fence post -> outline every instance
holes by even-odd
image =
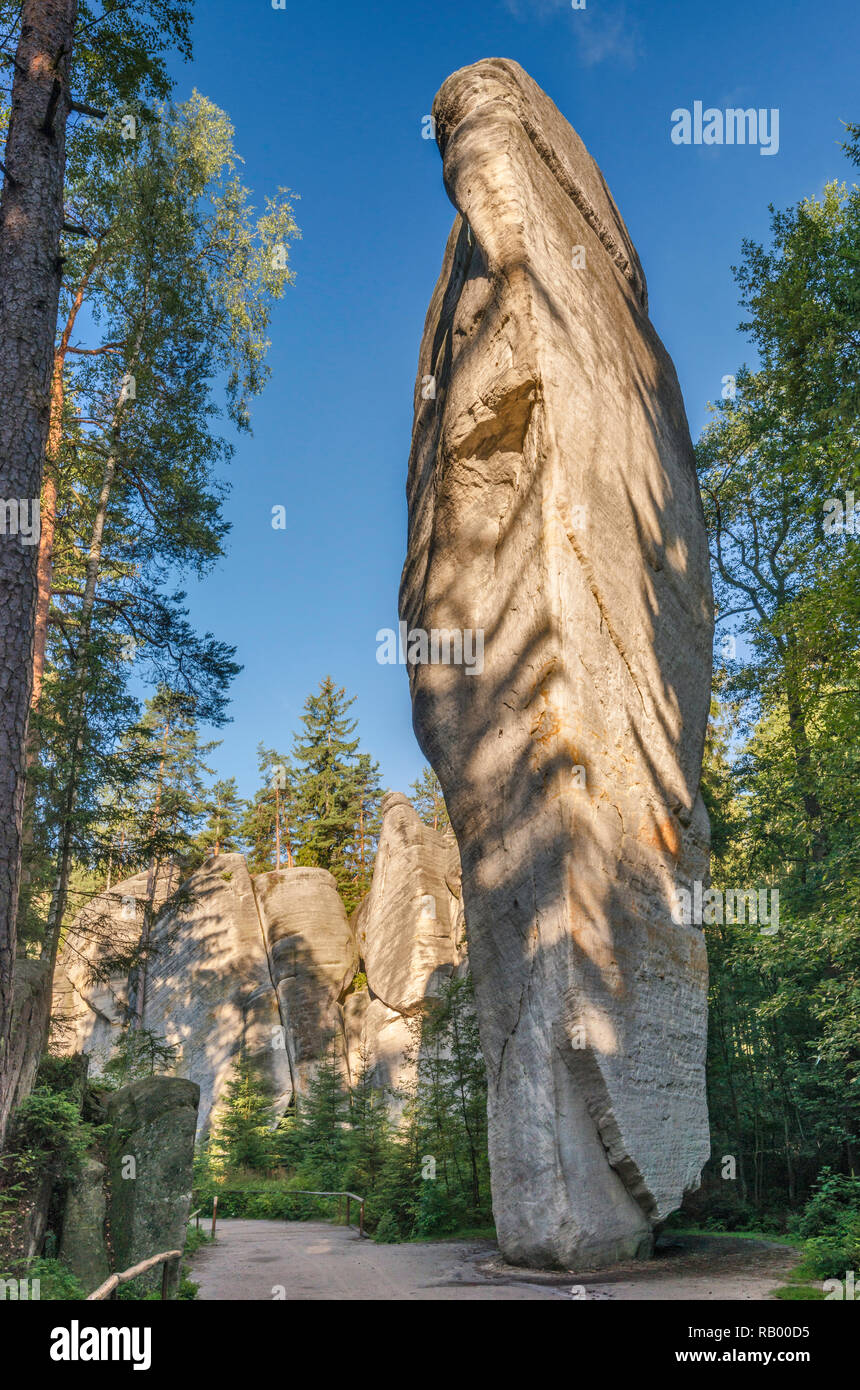
[[[351,1198],[349,1194],[347,1194],[346,1201],[346,1224],[348,1228],[350,1226],[351,1206]]]
[[[361,1200],[359,1214],[359,1228],[360,1238],[364,1238],[364,1226],[365,1204],[365,1199]]]
[[[217,1213],[218,1197],[216,1193],[213,1198],[213,1211],[212,1216],[211,1237],[214,1238],[215,1234],[217,1218]]]

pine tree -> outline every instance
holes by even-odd
[[[374,1193],[388,1159],[391,1143],[391,1123],[384,1091],[374,1084],[371,1064],[366,1054],[362,1052],[358,1074],[351,1088],[349,1099],[349,1125],[344,1148],[344,1180],[347,1188],[368,1197]]]
[[[436,830],[444,830],[451,826],[441,787],[435,772],[429,765],[425,765],[418,777],[411,785],[413,804],[424,823]]]
[[[224,780],[215,780],[205,804],[207,816],[205,827],[194,842],[206,854],[216,855],[239,852],[243,839],[242,832],[243,820],[246,809],[245,804],[239,796],[235,777]]]
[[[177,1062],[178,1046],[167,1043],[164,1038],[147,1029],[132,1030],[124,1028],[111,1056],[104,1069],[105,1075],[121,1087],[132,1081],[150,1076],[172,1074]]]
[[[471,975],[451,978],[421,1020],[417,1086],[414,1107],[414,1118],[422,1159],[434,1159],[436,1178],[422,1178],[422,1183],[437,1182],[447,1195],[443,1203],[438,1195],[423,1198],[424,1219],[429,1221],[431,1209],[442,1228],[451,1228],[466,1218],[477,1224],[490,1212],[487,1151],[487,1083],[474,1002],[474,989]]]
[[[260,743],[258,747],[258,764],[262,785],[246,808],[242,823],[242,836],[249,847],[249,869],[254,874],[295,865],[296,809],[295,774],[289,759]]]
[[[304,1188],[326,1191],[343,1191],[347,1148],[345,1127],[348,1115],[348,1103],[336,1038],[332,1036],[309,1083],[307,1095],[302,1102],[298,1114],[301,1158],[298,1175]]]
[[[370,888],[381,825],[381,809],[382,791],[379,766],[368,754],[358,753],[354,777],[355,793],[355,821],[352,842],[347,850],[346,863],[349,880],[341,890],[347,913],[352,912]]]

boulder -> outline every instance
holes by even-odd
[[[108,1222],[114,1272],[121,1272],[158,1253],[183,1249],[191,1200],[194,1146],[200,1086],[183,1078],[156,1076],[136,1081],[114,1093],[107,1101],[109,1189]],[[143,1277],[148,1284],[160,1283],[161,1271]]]
[[[461,855],[470,958],[489,1084],[489,1133],[494,1209],[502,1252],[513,1263],[584,1267],[650,1253],[653,1231],[695,1183],[709,1150],[705,1089],[706,961],[702,932],[672,921],[673,889],[706,876],[709,830],[698,786],[711,690],[712,604],[707,545],[690,436],[675,370],[648,317],[645,280],[632,242],[599,169],[557,108],[516,63],[492,58],[453,74],[432,106],[446,187],[457,213],[426,320],[419,360],[408,484],[409,531],[400,602],[401,627],[412,631],[482,634],[482,666],[420,659],[409,667],[415,734],[440,779]]]

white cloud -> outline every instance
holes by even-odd
[[[506,9],[518,19],[526,21],[533,19],[542,20],[565,11],[570,15],[571,34],[583,66],[591,67],[605,61],[613,61],[627,67],[633,67],[642,55],[641,33],[637,22],[631,18],[624,3],[618,3],[613,0],[589,0],[586,10],[573,10],[569,0],[503,0]]]

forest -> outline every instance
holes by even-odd
[[[168,865],[184,876],[215,853],[244,853],[253,873],[296,866],[328,868],[350,915],[370,888],[384,786],[378,758],[362,741],[349,690],[315,670],[298,721],[259,742],[257,788],[248,799],[219,764],[218,732],[231,718],[231,686],[242,670],[243,651],[191,622],[186,586],[210,573],[230,546],[228,463],[267,383],[270,317],[293,283],[291,249],[300,235],[296,197],[286,186],[261,202],[245,184],[231,117],[206,94],[176,99],[172,59],[191,56],[189,0],[146,0],[134,13],[81,0],[59,97],[31,90],[21,5],[0,0],[0,135],[6,144],[0,235],[0,433],[5,495],[40,499],[37,542],[0,549],[3,707],[0,881],[0,1270],[20,1274],[20,1211],[48,1173],[57,1193],[74,1178],[98,1121],[73,1104],[51,1017],[52,983],[65,932],[84,904],[134,872],[150,873],[149,925],[159,913],[154,884]],[[670,1222],[679,1229],[774,1233],[802,1244],[806,1297],[813,1282],[860,1266],[860,501],[860,131],[843,130],[844,179],[771,213],[768,241],[744,240],[733,273],[751,365],[739,362],[695,447],[711,555],[717,621],[712,702],[702,784],[712,829],[712,887],[778,890],[778,930],[765,933],[757,922],[704,921],[710,973],[707,1074],[712,1151],[700,1185]],[[280,1118],[248,1058],[237,1061],[222,1118],[197,1149],[193,1205],[228,1216],[333,1216],[307,1189],[366,1193],[368,1230],[379,1243],[492,1231],[485,1078],[470,978],[454,979],[414,1029],[415,1086],[395,1097],[380,1094],[369,1066],[349,1086],[333,1049],[299,1103]],[[13,175],[29,126],[11,110],[44,97],[62,124],[29,249],[10,235],[20,188]],[[104,1088],[170,1069],[171,1056],[130,1015]],[[25,421],[26,374],[9,325],[22,317],[51,389],[35,428]],[[449,825],[438,780],[426,765],[409,791],[422,820],[439,830]],[[44,1297],[75,1297],[49,1239],[39,1260]],[[33,263],[51,291],[30,293]],[[49,247],[59,225],[58,268]]]

